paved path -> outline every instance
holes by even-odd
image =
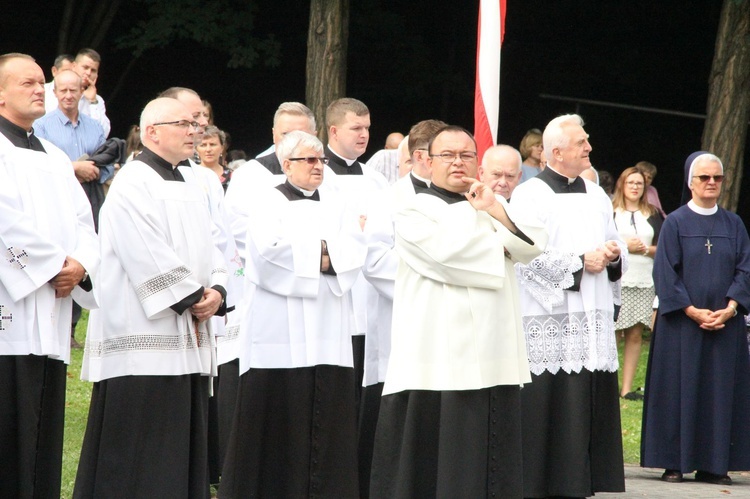
[[[694,481],[692,475],[685,475],[685,481],[677,484],[667,483],[660,480],[663,469],[645,469],[637,466],[625,465],[626,493],[602,493],[596,494],[595,498],[609,499],[620,498],[645,498],[672,499],[682,498],[699,499],[722,498],[750,498],[750,472],[729,473],[734,485],[728,486],[713,485]]]

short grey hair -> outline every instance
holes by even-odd
[[[567,114],[555,118],[549,122],[543,133],[543,146],[549,160],[552,154],[552,151],[556,148],[562,149],[568,146],[569,138],[564,132],[565,125],[578,125],[583,127],[584,123],[583,119],[578,114]]]
[[[312,111],[305,105],[299,102],[284,102],[279,106],[274,115],[273,124],[276,128],[279,117],[284,114],[299,116],[305,116],[309,119],[310,129],[313,133],[317,130],[315,117]]]
[[[303,131],[291,131],[285,135],[283,139],[276,145],[276,153],[280,162],[282,162],[294,156],[297,151],[303,148],[309,148],[315,150],[317,153],[323,155],[324,147],[321,141],[315,136]]]

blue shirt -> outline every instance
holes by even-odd
[[[105,141],[104,133],[100,123],[86,115],[79,113],[78,122],[75,126],[70,120],[58,107],[44,116],[35,121],[33,127],[36,135],[49,141],[64,151],[71,161],[76,161],[85,155],[92,155]],[[100,175],[99,182],[102,183],[112,176],[113,164],[105,167],[100,167]]]

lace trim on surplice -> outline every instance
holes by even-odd
[[[596,370],[614,372],[618,369],[618,361],[612,313],[598,310],[591,312],[579,312],[523,317],[523,328],[526,334],[527,353],[531,372],[536,375],[542,374],[545,370],[555,375],[560,369],[568,373],[580,372],[582,368],[592,371]]]
[[[579,256],[572,253],[565,253],[552,249],[548,249],[526,265],[518,263],[515,268],[518,281],[544,309],[551,313],[555,307],[562,305],[564,301],[564,290],[570,288],[574,283],[574,273],[582,268],[583,264]]]

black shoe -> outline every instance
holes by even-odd
[[[720,475],[698,470],[695,475],[695,481],[727,486],[732,485],[732,479],[727,475]]]
[[[683,475],[680,471],[671,469],[666,469],[661,478],[661,480],[666,482],[673,483],[679,483],[683,481]]]
[[[640,401],[644,400],[644,396],[641,392],[637,391],[632,391],[621,397],[628,400],[636,401]]]

